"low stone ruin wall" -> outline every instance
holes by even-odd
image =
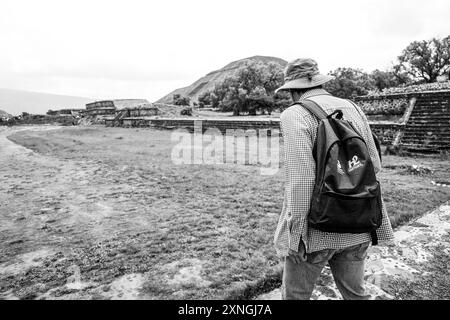
[[[280,119],[253,119],[249,120],[239,119],[205,119],[193,118],[189,119],[179,118],[137,118],[129,117],[122,119],[122,127],[149,127],[163,129],[185,129],[191,132],[194,131],[195,121],[199,121],[197,125],[201,124],[203,131],[210,129],[217,129],[223,134],[225,134],[227,129],[257,130],[261,129],[280,130]],[[396,134],[403,126],[397,123],[376,123],[374,122],[369,124],[373,131],[378,137],[381,143],[387,145],[391,144],[394,139]],[[106,119],[106,126],[114,126],[114,120],[112,119]]]
[[[387,95],[373,96],[357,97],[355,101],[359,107],[360,106],[369,120],[376,121],[387,121],[401,123],[404,121],[404,117],[405,113],[410,105],[411,100],[412,96],[405,94],[397,94],[393,95]]]
[[[195,125],[202,127],[203,131],[210,129],[218,129],[221,133],[225,134],[227,129],[234,129],[251,130],[266,129],[279,130],[280,126],[280,119],[243,120],[237,119],[210,119],[188,118],[134,118],[131,117],[122,119],[122,127],[150,127],[162,129],[185,129],[189,131],[193,131]],[[107,121],[107,126],[111,126],[112,121]]]
[[[156,108],[137,108],[133,109],[130,109],[129,112],[129,116],[132,117],[143,117],[154,116],[158,115],[158,109]]]
[[[94,109],[91,109],[86,112],[88,116],[98,116],[109,115],[113,115],[116,113],[116,109],[114,108],[98,108]]]
[[[405,128],[410,113],[413,107],[414,109],[415,98],[407,94],[393,94],[389,95],[370,96],[358,97],[355,100],[356,104],[361,107],[361,108],[369,120],[372,130],[379,139],[381,144],[389,146],[397,144]]]
[[[394,141],[398,134],[403,130],[404,130],[404,126],[403,124],[395,123],[381,123],[371,122],[370,125],[371,128],[373,133],[377,136],[379,140],[382,145],[391,145]]]
[[[18,125],[24,124],[29,125],[35,125],[54,124],[66,126],[77,125],[78,121],[77,119],[72,116],[56,116],[44,115],[42,116],[30,116],[26,117],[21,120],[18,120],[13,124]]]

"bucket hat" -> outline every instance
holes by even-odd
[[[275,93],[282,90],[297,89],[303,89],[315,87],[323,84],[335,78],[327,75],[320,74],[318,67],[317,62],[312,59],[306,58],[300,58],[292,61],[288,63],[284,71],[284,85],[277,89]]]

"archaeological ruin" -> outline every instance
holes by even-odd
[[[83,120],[82,123],[87,124],[97,123],[98,124],[105,124],[107,120],[111,120],[115,118],[117,114],[121,112],[121,110],[133,108],[140,106],[150,104],[146,99],[116,99],[114,100],[108,100],[98,101],[86,104],[86,119]]]
[[[361,106],[368,118],[372,129],[383,145],[388,146],[388,152],[419,153],[436,154],[450,151],[450,89],[441,90],[429,91],[424,90],[401,93],[396,92],[371,95],[355,98],[356,103]],[[183,118],[178,115],[170,116],[154,117],[159,112],[143,108],[142,110],[138,109],[123,111],[117,114],[115,118],[110,118],[105,121],[106,125],[111,126],[136,127],[152,127],[165,129],[184,128],[193,131],[195,121],[202,121],[203,130],[210,128],[216,128],[224,133],[228,129],[275,129],[280,130],[280,119],[253,119],[237,118],[221,119],[194,117]],[[158,109],[154,104],[154,108]]]
[[[433,154],[450,151],[450,90],[440,90],[438,91],[425,91],[405,93],[399,94],[397,93],[373,96],[361,97],[357,99],[357,103],[361,106],[370,121],[372,129],[384,144],[390,146],[390,149],[397,152],[400,151],[407,153],[422,153]]]

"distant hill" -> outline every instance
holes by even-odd
[[[86,103],[92,102],[96,99],[81,97],[60,95],[27,91],[7,89],[0,89],[0,105],[3,110],[13,115],[18,115],[24,112],[32,114],[45,114],[50,109],[55,110],[62,109],[81,108],[85,108]]]
[[[280,58],[264,56],[255,56],[236,61],[230,63],[221,69],[209,73],[189,86],[177,89],[173,91],[156,102],[161,103],[171,103],[174,94],[179,94],[183,96],[187,96],[191,98],[191,101],[197,101],[198,97],[204,92],[212,90],[216,84],[221,82],[227,77],[235,75],[241,69],[245,67],[246,63],[251,61],[260,62],[267,64],[273,62],[285,67],[288,62]]]
[[[0,110],[0,118],[4,117],[9,118],[13,117],[12,116],[12,115],[2,110]]]

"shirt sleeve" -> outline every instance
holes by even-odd
[[[310,125],[305,117],[300,115],[297,110],[291,108],[284,111],[280,116],[284,142],[285,189],[285,201],[287,205],[286,219],[288,224],[288,241],[289,249],[298,252],[301,236],[306,234],[307,222],[307,216],[310,208],[310,204],[315,182],[315,172],[316,168],[315,161],[313,157],[313,146]],[[304,244],[307,250],[307,243]]]

